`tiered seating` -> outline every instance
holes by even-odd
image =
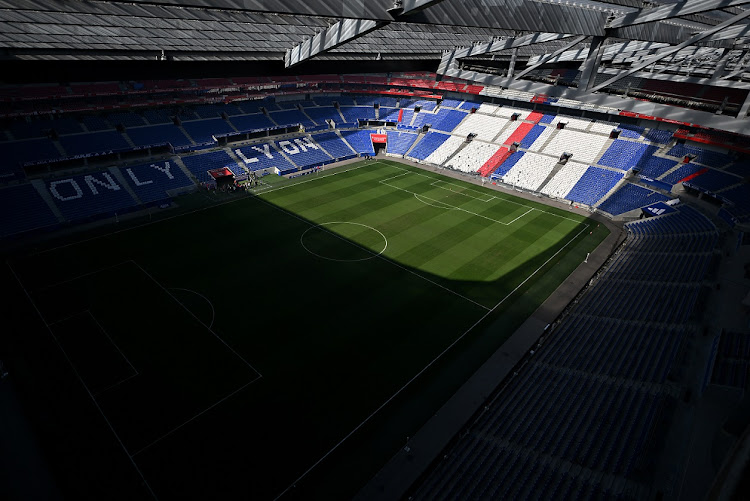
[[[60,135],[72,134],[79,133],[83,132],[80,122],[73,118],[57,118],[49,121],[50,127],[56,131]]]
[[[551,197],[560,198],[566,198],[566,196],[579,181],[588,168],[588,165],[570,161],[568,161],[555,175],[546,185],[542,187],[541,192]]]
[[[496,170],[511,154],[509,148],[501,147],[480,167],[478,171],[481,176],[486,177]]]
[[[123,151],[131,148],[120,133],[116,131],[103,131],[93,133],[62,136],[60,142],[69,156],[110,151]]]
[[[443,164],[444,166],[465,172],[477,172],[499,149],[497,145],[474,140],[452,158]]]
[[[539,123],[546,124],[551,124],[552,122],[556,117],[556,115],[552,114],[545,114],[539,119]]]
[[[543,148],[545,144],[548,140],[559,131],[555,127],[547,126],[548,127],[540,126],[543,130],[539,132],[537,137],[534,141],[530,143],[527,149],[531,151],[540,152]],[[528,134],[532,134],[533,130]]]
[[[341,135],[357,153],[361,154],[374,155],[374,149],[370,135],[374,131],[368,130],[355,130],[351,131],[342,131]]]
[[[40,138],[48,136],[48,131],[52,128],[48,121],[44,120],[31,120],[19,119],[12,122],[9,128],[14,138],[18,140],[23,139]]]
[[[745,221],[750,220],[750,184],[745,184],[726,190],[721,193],[721,197],[731,201],[734,205],[726,208],[730,213],[741,221]]]
[[[31,162],[56,159],[60,157],[61,155],[49,139],[32,139],[32,140],[5,142],[0,142],[0,178],[11,177],[17,175],[21,170],[21,164],[27,162]]]
[[[231,158],[226,151],[220,150],[196,155],[182,156],[182,161],[188,169],[196,178],[200,182],[207,182],[212,180],[207,171],[225,167],[234,167],[235,162]]]
[[[261,143],[234,149],[234,153],[248,170],[254,171],[277,168],[282,172],[297,170],[297,168],[291,163],[269,143]]]
[[[529,190],[536,191],[552,171],[557,163],[557,159],[535,153],[527,152],[524,156],[517,161],[513,168],[508,171],[503,178],[504,183],[524,188]]]
[[[147,146],[165,143],[169,143],[173,146],[184,146],[192,144],[191,142],[177,126],[173,124],[165,124],[150,126],[133,128],[127,129],[127,134],[136,146]]]
[[[384,121],[389,121],[394,122],[398,121],[398,118],[400,113],[400,109],[396,108],[389,108],[381,106],[378,111],[379,120]]]
[[[141,201],[145,203],[157,202],[170,199],[166,191],[195,185],[174,162],[166,161],[120,168],[121,173]]]
[[[709,170],[690,180],[689,183],[693,186],[706,191],[716,192],[741,182],[742,178],[717,170],[709,169]]]
[[[143,114],[147,121],[151,124],[168,124],[173,122],[171,117],[175,115],[170,110],[162,108],[157,108],[155,109],[148,109],[144,110]]]
[[[425,119],[425,123],[432,123],[432,129],[440,131],[451,132],[456,128],[467,115],[467,114],[461,111],[453,110],[441,109],[430,118],[432,119]],[[426,113],[419,113],[426,117],[430,117],[430,115]]]
[[[469,111],[472,109],[477,109],[479,108],[481,103],[480,102],[472,101],[466,100],[468,101],[464,101],[460,106],[459,109]]]
[[[616,139],[597,162],[599,164],[627,171],[631,168],[639,168],[641,163],[645,163],[656,151],[659,147],[646,144]]]
[[[637,167],[640,171],[640,175],[655,179],[661,176],[668,171],[676,166],[676,161],[672,159],[668,159],[654,156],[651,156],[644,159],[643,158],[638,162]]]
[[[307,103],[311,105],[313,104],[309,101],[305,100],[300,100],[278,101],[277,99],[276,103],[277,107],[283,110],[297,110],[299,106],[303,106]]]
[[[426,162],[438,165],[441,165],[465,143],[465,138],[458,136],[450,136],[450,138],[444,142],[430,155],[426,158]]]
[[[564,129],[558,131],[542,152],[553,155],[558,156],[565,152],[573,153],[573,160],[584,163],[593,163],[598,157],[604,145],[609,139],[605,136],[600,136],[572,130]]]
[[[342,115],[344,116],[345,122],[350,123],[357,122],[358,119],[369,120],[376,120],[375,109],[372,107],[355,106],[355,107],[342,106],[340,109]]]
[[[231,116],[230,121],[238,131],[244,131],[273,128],[276,127],[268,118],[268,117],[260,113],[255,114]]]
[[[405,132],[397,132],[388,130],[387,133],[387,153],[395,155],[405,155],[417,139],[418,135],[413,133]]]
[[[72,221],[86,219],[100,215],[109,215],[128,210],[135,206],[136,202],[119,182],[115,178],[112,173],[106,171],[91,174],[68,177],[46,182],[46,186],[56,205],[67,220]]]
[[[641,139],[642,135],[646,128],[640,126],[628,124],[620,124],[619,128],[620,130],[620,137],[636,139]]]
[[[327,163],[331,161],[331,157],[308,137],[302,137],[293,139],[278,141],[276,145],[278,149],[284,151],[291,161],[302,169]]]
[[[57,219],[33,186],[29,184],[23,184],[0,189],[0,237],[4,237],[41,228],[52,226],[58,223]]]
[[[666,130],[654,129],[650,129],[644,134],[642,134],[644,139],[651,142],[661,144],[669,144],[672,140],[672,131]],[[634,126],[627,126],[633,131]]]
[[[725,171],[742,177],[746,177],[750,176],[750,162],[743,161],[741,162],[735,162],[731,164],[724,169]]]
[[[717,354],[711,379],[711,383],[726,386],[731,386],[745,389],[748,385],[748,370],[750,367],[750,337],[747,333],[733,332],[723,332],[720,338]]]
[[[661,201],[669,200],[669,197],[636,185],[627,183],[600,204],[598,208],[612,215],[617,215]]]
[[[589,130],[591,133],[604,134],[609,135],[613,129],[618,128],[619,124],[611,122],[592,122]]]
[[[320,125],[324,125],[327,119],[332,119],[335,123],[339,123],[342,121],[341,117],[339,113],[335,108],[326,106],[327,107],[318,107],[306,108],[305,112],[316,124]]]
[[[578,181],[564,197],[569,200],[593,206],[605,195],[623,178],[624,174],[592,166],[589,166],[585,173],[584,172]]]
[[[200,118],[207,119],[213,118],[220,117],[224,111],[225,108],[223,104],[202,104],[194,107],[195,112]]]
[[[471,133],[477,134],[476,138],[486,141],[492,141],[498,134],[509,122],[508,119],[476,113],[468,116],[453,132],[456,135],[462,136],[465,138]]]
[[[224,120],[220,118],[215,119],[209,119],[185,122],[181,122],[184,129],[197,144],[214,142],[213,135],[230,134],[236,131]]]
[[[92,132],[99,131],[108,130],[114,127],[101,117],[97,115],[85,115],[81,117],[82,124],[83,123],[88,131]]]
[[[325,132],[314,136],[313,136],[316,142],[321,146],[335,159],[343,159],[355,156],[355,152],[334,132]]]
[[[147,125],[143,117],[135,113],[131,112],[120,112],[118,113],[111,113],[107,116],[107,120],[110,124],[115,125],[121,124],[127,128],[132,127],[136,127],[140,126]]]
[[[290,110],[278,111],[270,113],[271,118],[280,126],[285,126],[297,124],[301,124],[305,126],[314,126],[315,124],[302,112],[296,109],[288,109]]]
[[[705,168],[699,165],[691,163],[682,164],[675,170],[662,177],[661,181],[674,185],[695,174],[705,169]]]
[[[667,153],[666,155],[681,159],[690,154],[696,155],[692,161],[712,167],[719,168],[731,163],[732,159],[726,154],[683,144],[675,144]]]
[[[534,125],[524,136],[520,141],[520,147],[526,149],[530,149],[531,145],[536,141],[543,132],[548,129],[555,130],[553,129],[538,125]]]
[[[411,151],[408,157],[417,160],[424,160],[430,155],[451,136],[447,134],[439,133],[430,131],[423,137]]]
[[[668,375],[675,370],[694,328],[686,322],[697,300],[697,293],[718,234],[709,221],[693,211],[682,212],[636,223],[637,233],[629,223],[629,236],[621,252],[560,323],[544,336],[544,342],[530,361],[509,380],[498,397],[491,399],[454,440],[437,463],[411,494],[412,499],[544,499],[553,491],[556,499],[645,499],[651,497],[648,488],[637,490],[652,464],[650,441],[664,418],[663,409],[676,404],[666,383]],[[680,247],[681,253],[670,252],[684,239],[702,244],[696,247]],[[664,273],[665,283],[651,279],[654,273]],[[587,473],[571,475],[571,469],[582,469]],[[641,298],[636,306],[632,306],[632,298]],[[671,218],[668,228],[663,221]]]
[[[441,101],[440,106],[443,108],[456,108],[456,109],[460,107],[463,101],[452,99],[446,98]]]
[[[507,156],[505,160],[498,166],[494,173],[494,175],[502,177],[506,175],[526,153],[521,151],[516,151]]]

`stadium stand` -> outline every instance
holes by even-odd
[[[505,385],[498,398],[492,399],[462,432],[412,494],[412,499],[539,499],[554,491],[558,499],[622,499],[650,497],[648,492],[636,480],[650,467],[645,459],[651,451],[649,442],[668,406],[676,404],[675,396],[665,381],[676,367],[693,327],[687,324],[718,233],[706,218],[687,207],[673,214],[628,225],[629,232],[624,248],[568,315],[554,328],[527,367]],[[622,308],[627,297],[659,297],[643,308]],[[692,242],[677,257],[669,252],[675,242]],[[591,474],[584,478],[570,476],[570,467],[584,468]],[[664,282],[652,281],[650,273],[661,273]],[[649,271],[643,269],[643,262],[648,262]],[[682,273],[689,265],[690,275]]]
[[[646,163],[651,156],[657,151],[658,147],[655,146],[616,139],[612,143],[602,156],[597,162],[598,164],[615,168],[627,171],[631,168],[638,168],[642,163]]]
[[[326,106],[327,107],[313,107],[305,109],[305,113],[318,125],[325,125],[328,119],[332,120],[336,123],[340,123],[342,119],[339,113],[335,108]]]
[[[516,151],[507,156],[505,160],[500,164],[494,172],[494,175],[502,177],[506,175],[526,153],[522,151]]]
[[[63,216],[69,221],[85,220],[97,216],[111,216],[118,212],[128,211],[136,206],[136,202],[124,187],[120,184],[112,173],[108,171],[68,177],[45,182],[46,187]]]
[[[542,152],[552,155],[558,156],[565,152],[573,153],[572,160],[583,163],[594,163],[606,142],[609,141],[607,137],[566,129],[562,129],[555,135],[543,149]],[[539,136],[544,136],[544,133]]]
[[[123,177],[136,194],[142,203],[150,203],[166,201],[171,197],[166,191],[193,186],[195,185],[173,161],[163,161],[120,168]]]
[[[121,112],[119,113],[110,113],[107,117],[107,121],[111,124],[115,126],[119,124],[124,126],[128,128],[131,127],[137,127],[147,125],[143,117],[135,113],[131,112]]]
[[[231,116],[230,121],[238,131],[243,131],[263,129],[273,128],[276,126],[265,115],[258,113],[253,114],[233,116]]]
[[[123,151],[131,148],[120,133],[116,131],[102,131],[93,133],[70,135],[60,137],[60,143],[63,147],[69,156],[81,155],[93,153],[112,151]]]
[[[335,132],[326,132],[314,135],[313,138],[332,158],[339,160],[355,157],[357,153],[351,149]]]
[[[49,228],[59,223],[57,219],[35,188],[30,184],[21,184],[0,189],[0,238],[43,228]]]
[[[690,180],[689,183],[693,186],[704,191],[716,192],[734,185],[738,184],[743,180],[740,177],[717,170],[710,169],[705,172]]]
[[[352,107],[344,106],[339,109],[346,123],[352,123],[356,122],[360,119],[365,120],[376,120],[375,109],[371,107],[356,106]]]
[[[370,130],[356,130],[352,131],[342,131],[341,135],[348,144],[359,154],[374,155],[375,153],[370,134],[374,132]]]
[[[387,153],[394,155],[402,156],[405,155],[416,141],[418,137],[416,133],[391,131],[387,131]]]
[[[182,156],[181,158],[184,164],[188,169],[196,178],[200,182],[207,182],[212,180],[211,176],[206,171],[217,169],[223,167],[230,167],[230,171],[237,167],[231,164],[235,163],[231,158],[226,151],[220,150],[217,151],[193,155]]]
[[[282,172],[286,172],[296,170],[296,167],[292,164],[269,143],[264,143],[241,147],[233,150],[235,154],[249,171],[257,171],[277,168]]]
[[[720,168],[725,166],[732,162],[732,159],[726,154],[697,147],[680,144],[675,144],[667,153],[666,155],[681,159],[688,155],[695,155],[695,157],[692,161],[711,167]]]
[[[230,134],[236,131],[224,120],[220,118],[214,119],[210,119],[182,122],[182,127],[197,144],[214,142],[213,135]]]
[[[705,168],[699,165],[691,163],[684,163],[682,164],[678,164],[678,167],[660,178],[661,181],[674,185],[692,176],[705,169]]]
[[[301,124],[305,126],[313,126],[316,124],[308,118],[304,113],[296,109],[289,109],[282,111],[278,111],[270,113],[270,118],[280,126],[287,126],[297,124]]]
[[[537,190],[544,181],[550,175],[557,163],[557,159],[551,157],[529,152],[527,152],[524,156],[517,160],[515,164],[503,177],[503,182],[516,186],[530,190]]]
[[[136,146],[146,146],[165,143],[169,143],[173,146],[186,146],[192,144],[191,142],[178,127],[172,124],[159,125],[130,128],[126,131],[128,136]]]
[[[426,162],[438,165],[442,165],[450,156],[457,152],[457,150],[465,144],[465,138],[458,136],[454,136],[452,135],[429,155],[425,160]]]
[[[496,144],[486,143],[480,141],[474,140],[450,159],[444,163],[445,166],[466,172],[477,172],[499,149]]]
[[[750,367],[750,337],[747,333],[726,331],[721,334],[719,341],[715,360],[711,377],[711,382],[714,384],[739,388],[746,389],[748,385],[748,370]]]
[[[657,202],[669,200],[669,197],[634,184],[626,183],[599,205],[598,208],[612,215],[617,215],[652,204]]]
[[[606,194],[623,178],[624,174],[606,169],[602,169],[594,166],[590,166],[564,198],[576,202],[592,206],[596,204]]]
[[[7,142],[0,142],[0,157],[2,157],[2,162],[0,162],[0,178],[10,178],[19,177],[22,173],[21,165],[24,163],[56,159],[62,156],[49,139],[31,139],[31,140]]]
[[[407,157],[417,160],[424,160],[446,141],[451,137],[451,135],[430,131],[416,144]]]
[[[323,149],[308,137],[300,137],[276,142],[276,147],[285,153],[290,160],[296,165],[302,169],[330,162],[332,159]]]
[[[567,195],[579,181],[588,168],[586,164],[576,163],[578,162],[568,161],[555,175],[554,177],[541,188],[541,192],[551,197],[560,198],[566,198]]]

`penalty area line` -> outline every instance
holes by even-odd
[[[538,268],[533,272],[522,282],[491,309],[490,309],[464,332],[450,344],[431,361],[384,402],[343,438],[287,487],[273,499],[277,501],[293,488],[322,462],[368,422],[440,359],[500,306],[569,245],[579,237],[590,225],[585,225],[583,229],[557,251]]]

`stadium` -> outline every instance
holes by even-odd
[[[750,488],[750,400],[746,392],[750,359],[750,104],[750,13],[744,0],[370,0],[14,0],[0,4],[0,243],[4,297],[0,356],[0,499],[472,500],[491,499],[745,500]]]

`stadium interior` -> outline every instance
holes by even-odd
[[[750,489],[750,83],[750,0],[372,0],[367,2],[338,0],[0,0],[0,232],[7,327],[0,336],[0,472],[1,499],[517,499],[676,500],[745,499]]]

